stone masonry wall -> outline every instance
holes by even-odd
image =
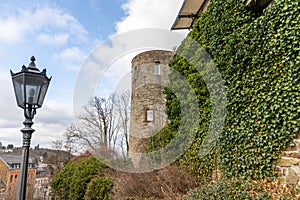
[[[164,88],[168,82],[169,68],[168,64],[175,54],[173,52],[160,50],[142,52],[132,59],[132,86],[131,109],[130,131],[129,144],[129,155],[135,167],[139,165],[140,158],[139,154],[144,153],[148,142],[149,137],[156,133],[167,124],[167,116],[165,113],[165,105],[166,101],[163,92]],[[153,110],[153,121],[147,121],[146,116],[147,110]],[[155,63],[160,63],[160,75],[155,74]]]
[[[277,167],[278,167],[279,179],[282,183],[285,183],[295,185],[300,185],[300,132],[298,132],[297,136],[294,138],[292,143],[288,145],[286,149],[282,154]]]

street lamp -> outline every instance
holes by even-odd
[[[44,188],[44,200],[48,199],[47,198],[46,199],[48,190],[48,186],[47,184]]]
[[[18,106],[25,110],[24,111],[25,121],[22,123],[26,126],[20,131],[23,133],[22,157],[22,161],[21,165],[18,189],[17,200],[26,200],[26,190],[28,167],[28,158],[29,154],[30,142],[32,134],[35,130],[30,127],[34,124],[32,120],[36,113],[36,109],[41,107],[43,102],[51,79],[46,76],[46,68],[41,73],[35,64],[35,57],[32,55],[30,65],[26,68],[23,64],[21,72],[15,73],[11,71],[11,73],[14,90]]]

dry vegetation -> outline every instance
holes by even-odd
[[[265,179],[266,180],[260,181],[252,181],[252,182],[255,186],[256,189],[253,189],[251,192],[251,196],[253,197],[258,194],[264,191],[271,193],[274,200],[279,200],[284,198],[281,197],[286,196],[287,196],[291,198],[292,199],[300,199],[300,196],[299,191],[297,187],[292,185],[280,183],[279,180],[273,181],[269,181]]]
[[[119,200],[126,199],[133,199],[137,200],[148,199],[162,199],[171,200],[182,199],[183,195],[187,193],[191,189],[197,187],[197,179],[192,175],[188,173],[183,169],[176,166],[170,166],[161,170],[148,173],[141,173],[137,174],[114,171],[109,172],[108,177],[113,179],[115,186],[113,190],[113,199]]]

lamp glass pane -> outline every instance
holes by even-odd
[[[25,74],[25,87],[26,103],[33,105],[38,105],[38,101],[41,89],[40,91],[40,89],[43,83],[43,76],[38,74]]]
[[[41,88],[39,86],[27,85],[25,86],[26,90],[26,103],[33,105],[36,105],[37,103],[38,96],[39,92],[39,88]]]
[[[14,89],[17,102],[17,105],[20,107],[24,108],[24,101],[25,97],[24,90],[23,78],[23,74],[20,74],[12,77]]]
[[[44,100],[49,84],[49,80],[45,77],[44,76],[43,84],[40,89],[41,89],[40,94],[39,100],[38,101],[38,105],[41,106],[42,106]]]

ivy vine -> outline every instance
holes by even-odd
[[[180,164],[188,166],[194,173],[210,177],[212,171],[215,167],[214,162],[215,155],[217,155],[219,165],[225,177],[235,177],[259,179],[276,176],[276,171],[274,167],[279,158],[282,151],[300,129],[300,42],[300,17],[299,12],[300,4],[299,0],[275,0],[261,13],[256,13],[246,8],[244,1],[234,0],[212,0],[206,12],[198,19],[188,37],[196,41],[209,53],[216,64],[225,81],[227,100],[227,108],[226,119],[223,131],[218,141],[217,147],[204,157],[199,157],[199,148],[208,129],[211,109],[211,100],[204,81],[201,76],[189,62],[179,55],[188,54],[193,60],[199,60],[199,64],[203,65],[203,70],[208,67],[207,63],[200,62],[199,52],[188,43],[188,39],[184,40],[178,49],[178,53],[170,63],[170,67],[181,73],[193,87],[199,101],[199,114],[201,118],[195,139],[190,147],[178,161]],[[150,141],[148,150],[156,149],[164,145],[172,139],[180,124],[180,103],[172,92],[166,89],[167,107],[167,112],[170,122],[167,128],[172,134],[157,134]],[[176,82],[171,73],[170,82],[173,88],[180,88],[180,82]]]

